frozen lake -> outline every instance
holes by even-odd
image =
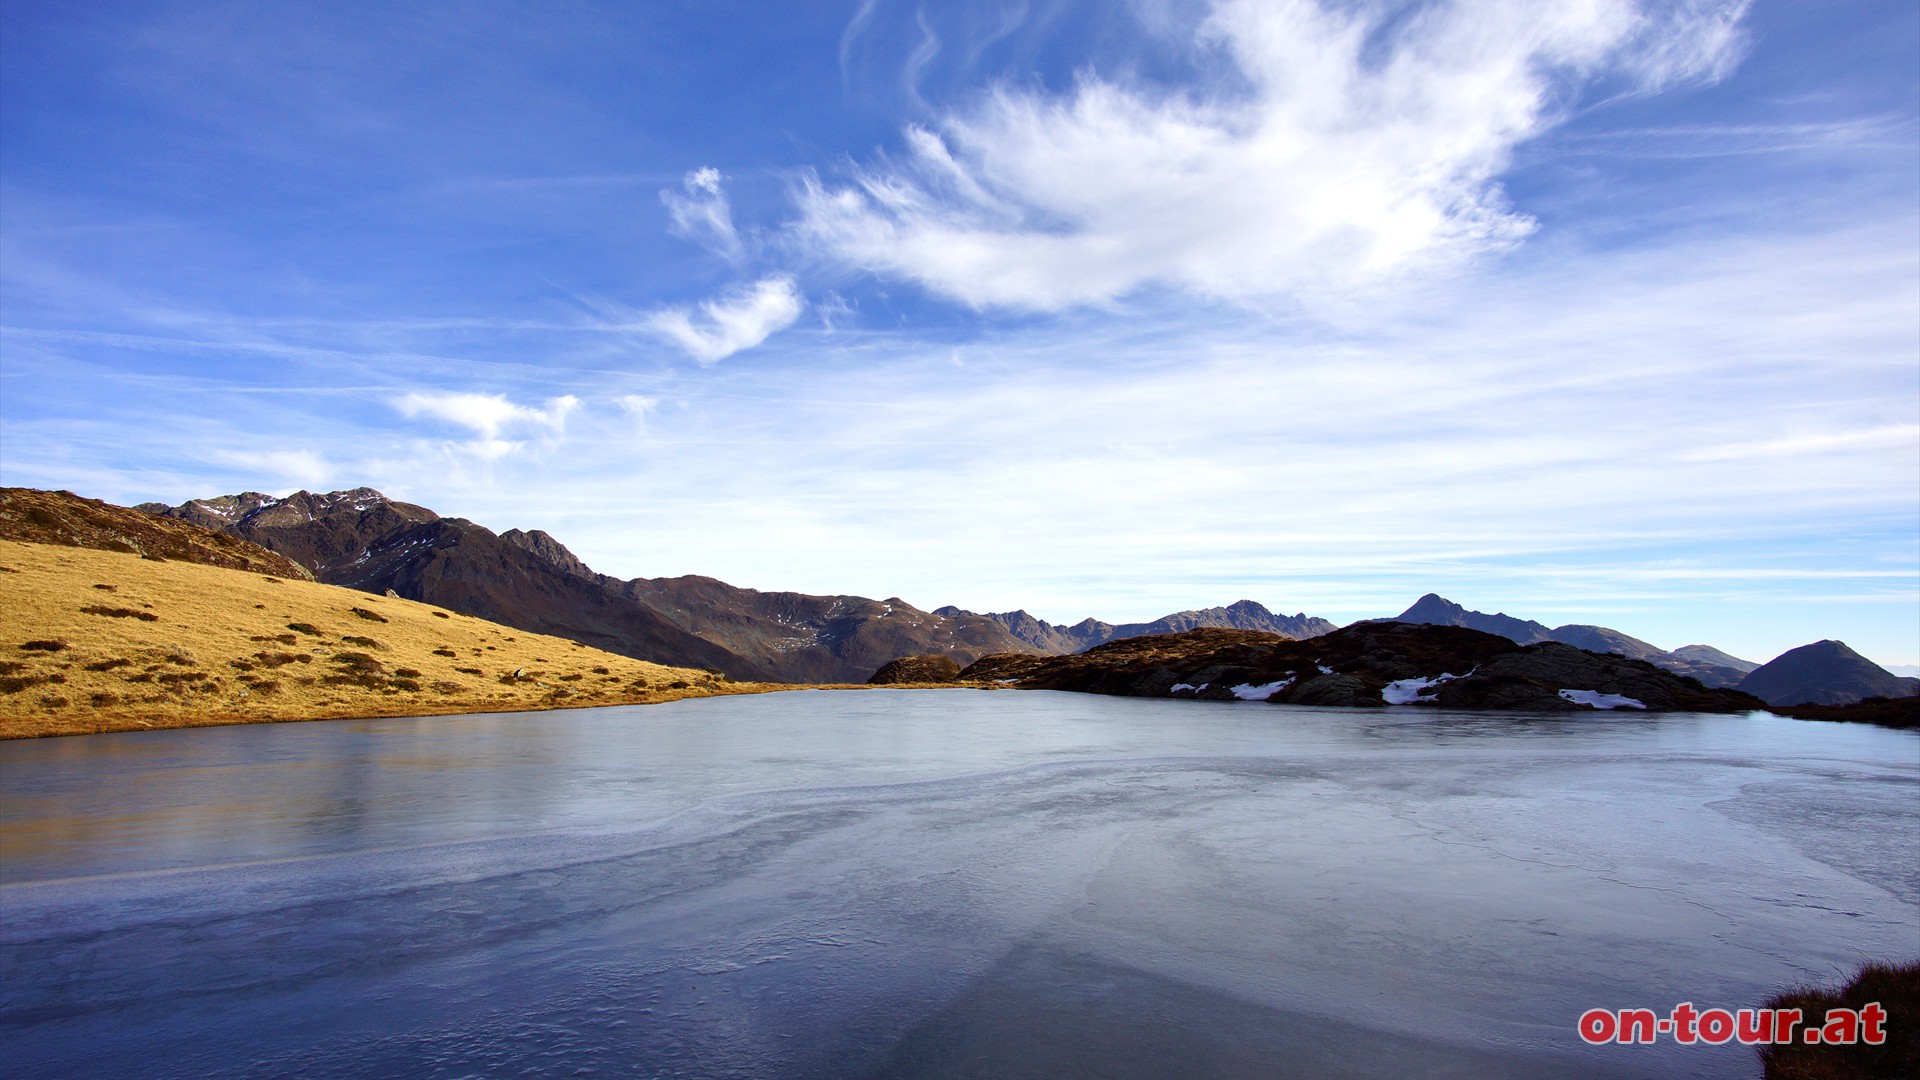
[[[1368,1077],[1758,1076],[1749,1047],[1583,1046],[1573,1024],[1587,1007],[1753,1006],[1783,983],[1833,979],[1863,959],[1920,956],[1920,734],[1759,716],[1491,716],[1134,700],[1033,692],[804,692],[567,712],[168,731],[0,743],[0,1036],[10,1076]]]

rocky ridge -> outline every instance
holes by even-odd
[[[1711,688],[1645,661],[1593,653],[1554,640],[1521,646],[1508,638],[1463,627],[1394,622],[1362,622],[1312,639],[1296,640],[1256,631],[1200,629],[1169,635],[1124,639],[1068,656],[997,655],[983,658],[960,672],[960,679],[995,682],[1024,689],[1070,690],[1119,695],[1352,707],[1433,706],[1450,708],[1572,712],[1597,710],[1742,712],[1764,708],[1762,701],[1738,691]]]
[[[313,575],[295,561],[244,540],[76,495],[70,492],[0,487],[0,539],[137,554],[148,557],[279,576],[299,580],[312,580]]]
[[[941,652],[964,664],[986,653],[1027,648],[995,623],[977,616],[947,617],[920,610],[902,600],[755,591],[700,576],[623,580],[596,573],[559,541],[543,531],[514,529],[498,534],[465,519],[443,517],[426,508],[387,498],[371,488],[320,495],[303,491],[279,500],[256,492],[191,501],[174,507],[146,503],[144,511],[205,526],[281,553],[312,568],[317,580],[377,594],[387,592],[538,633],[567,637],[613,653],[682,666],[715,669],[741,681],[856,683],[896,656]]]
[[[1112,624],[1090,618],[1075,624],[1050,624],[1022,610],[978,616],[998,622],[1017,638],[1040,651],[1050,653],[1077,652],[1118,639],[1173,633],[1205,627],[1256,630],[1293,638],[1313,637],[1336,630],[1336,623],[1301,613],[1290,616],[1273,612],[1257,602],[1243,599],[1227,606],[1179,611],[1150,622]],[[973,614],[951,606],[936,609],[936,613],[956,617]]]
[[[1543,624],[1498,613],[1490,615],[1470,609],[1429,592],[1394,619],[1380,621],[1459,626],[1501,635],[1522,645],[1556,641],[1592,651],[1647,661],[1676,673],[1696,678],[1709,687],[1736,687],[1747,672],[1758,666],[1707,646],[1695,645],[1671,652],[1611,628],[1586,624],[1570,624],[1549,628]]]

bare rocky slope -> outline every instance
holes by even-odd
[[[1067,656],[999,655],[982,658],[959,673],[962,680],[992,681],[1025,689],[1071,690],[1119,695],[1354,707],[1433,706],[1457,708],[1573,712],[1601,709],[1738,712],[1764,708],[1762,701],[1733,689],[1711,688],[1642,660],[1592,653],[1554,640],[1522,646],[1506,637],[1461,627],[1395,622],[1363,622],[1312,639],[1296,640],[1256,631],[1201,629],[1168,635],[1125,639]]]
[[[378,594],[387,592],[527,630],[576,640],[606,651],[667,664],[717,670],[742,681],[857,683],[897,656],[942,652],[964,664],[986,653],[1027,648],[990,619],[933,615],[901,601],[743,589],[706,577],[622,580],[595,573],[552,536],[537,530],[499,533],[361,488],[322,495],[302,491],[281,500],[255,492],[172,505],[144,504],[138,509],[198,524],[256,543],[309,566],[318,580]]]
[[[573,638],[611,652],[669,663],[721,670],[735,679],[793,682],[859,682],[896,657],[939,654],[963,665],[990,653],[1015,651],[1074,652],[1111,639],[1207,626],[1228,626],[1305,637],[1334,629],[1325,619],[1275,614],[1254,601],[1176,613],[1150,623],[1110,624],[1091,619],[1072,627],[1052,626],[1025,614],[981,615],[950,607],[925,612],[901,599],[754,590],[699,575],[624,580],[596,573],[551,535],[536,529],[500,533],[362,488],[321,495],[303,491],[281,499],[253,491],[173,505],[143,503],[138,510],[189,522],[252,542],[304,564],[322,582],[415,599],[540,633]]]
[[[274,575],[301,580],[312,580],[312,574],[297,562],[244,540],[76,495],[70,492],[0,487],[0,540],[75,547],[135,554],[154,559],[170,560]]]

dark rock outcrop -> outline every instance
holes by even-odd
[[[1920,679],[1898,677],[1856,653],[1838,640],[1824,640],[1790,650],[1749,673],[1739,684],[1739,689],[1759,697],[1772,705],[1847,705],[1869,697],[1904,698],[1920,693]]]
[[[136,510],[78,496],[70,492],[0,487],[0,540],[136,553],[158,558],[240,570],[309,581],[314,576],[300,564],[255,544],[187,522],[158,519]]]
[[[1762,701],[1736,691],[1710,688],[1644,661],[1587,651],[1552,641],[1522,647],[1506,637],[1461,627],[1391,622],[1363,622],[1312,639],[1294,640],[1260,632],[1213,629],[1121,640],[1068,656],[1001,655],[985,657],[960,672],[963,680],[996,681],[1021,688],[1071,690],[1121,695],[1364,707],[1407,705],[1565,712],[1610,708],[1680,711],[1739,712],[1763,708]]]
[[[870,685],[882,685],[912,683],[949,683],[957,680],[961,667],[951,657],[943,655],[901,657],[888,662],[865,681]]]
[[[1908,696],[1897,698],[1873,697],[1845,705],[1815,705],[1771,706],[1770,712],[1799,719],[1844,722],[1860,722],[1895,728],[1920,728],[1920,696]]]

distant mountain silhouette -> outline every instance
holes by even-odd
[[[1489,615],[1466,607],[1429,592],[1391,622],[1460,626],[1500,635],[1523,645],[1553,640],[1597,653],[1612,654],[1650,662],[1677,674],[1694,677],[1710,688],[1734,688],[1754,665],[1707,646],[1690,646],[1682,651],[1670,652],[1611,628],[1585,624],[1569,624],[1551,628],[1537,622],[1515,618],[1502,613]]]
[[[1898,677],[1877,666],[1837,640],[1824,640],[1792,649],[1749,673],[1738,686],[1742,691],[1755,695],[1771,705],[1847,705],[1869,698],[1902,698],[1920,694],[1920,679]]]
[[[1461,626],[1499,635],[1520,644],[1531,644],[1552,639],[1549,628],[1537,622],[1519,619],[1501,613],[1490,615],[1468,609],[1433,593],[1427,593],[1393,620],[1378,620],[1420,624]]]
[[[1711,646],[1696,644],[1681,647],[1671,651],[1670,655],[1676,659],[1734,669],[1744,674],[1750,672],[1761,665],[1755,662],[1739,658]]]
[[[1243,599],[1227,606],[1179,611],[1147,623],[1111,624],[1091,618],[1072,625],[1047,623],[1021,610],[1004,613],[989,613],[982,616],[1000,624],[1017,638],[1043,653],[1077,653],[1110,641],[1203,628],[1221,628],[1263,631],[1294,639],[1311,638],[1338,629],[1331,621],[1301,613],[1290,616],[1275,613],[1255,601]],[[938,613],[953,616],[971,614],[952,606],[936,609]]]

